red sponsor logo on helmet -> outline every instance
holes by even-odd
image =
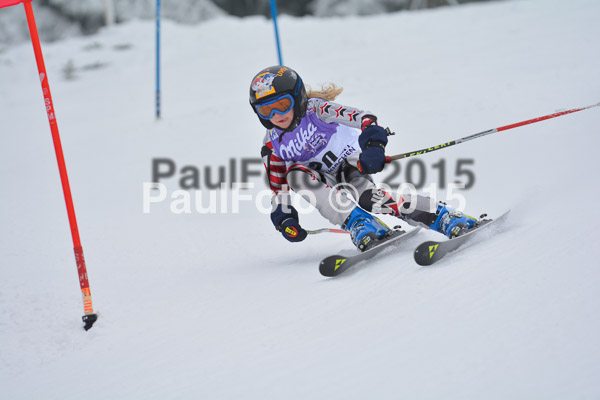
[[[255,79],[252,84],[252,89],[255,93],[257,99],[259,99],[275,92],[275,88],[271,85],[276,75],[271,73],[267,71],[265,73],[258,75]]]

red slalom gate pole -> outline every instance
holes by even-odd
[[[85,331],[89,330],[97,319],[97,314],[94,313],[86,266],[75,214],[66,167],[61,142],[49,85],[39,38],[32,7],[31,0],[23,0],[25,10],[35,56],[39,73],[39,77],[42,88],[46,110],[48,117],[58,165],[68,216],[74,247],[75,258],[83,300],[84,314],[82,318]]]
[[[435,146],[419,150],[386,157],[386,164],[396,160],[414,156],[421,155],[434,151],[442,149],[471,140],[491,134],[519,127],[530,124],[535,123],[565,115],[589,109],[595,107],[600,106],[600,102],[595,104],[583,107],[563,111],[511,124],[496,128],[491,129],[468,136]]]

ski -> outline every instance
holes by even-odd
[[[430,265],[438,261],[451,252],[457,249],[483,231],[487,230],[488,227],[498,224],[506,219],[510,211],[510,210],[495,219],[485,219],[479,222],[479,223],[476,227],[472,228],[465,233],[455,238],[442,241],[427,241],[419,245],[414,252],[414,258],[417,264],[423,266]]]
[[[380,241],[382,242],[361,253],[347,256],[338,255],[334,255],[327,257],[320,262],[319,271],[323,276],[332,277],[339,275],[354,265],[362,261],[370,259],[383,251],[383,250],[399,246],[402,243],[408,238],[416,234],[421,228],[416,228],[409,232],[402,230],[395,230],[388,236]]]

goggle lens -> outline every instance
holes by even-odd
[[[260,117],[264,119],[272,119],[275,113],[280,114],[285,114],[291,110],[293,106],[294,102],[292,97],[288,95],[284,97],[280,98],[268,103],[256,105],[255,108]]]

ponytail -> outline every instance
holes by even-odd
[[[333,83],[328,83],[323,85],[322,85],[320,90],[316,91],[312,90],[311,88],[307,88],[307,92],[308,98],[321,98],[330,101],[334,101],[338,95],[342,93],[344,87],[339,87]]]

